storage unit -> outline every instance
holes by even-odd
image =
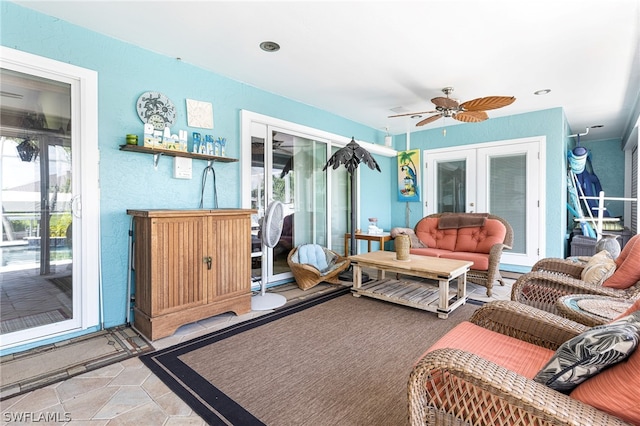
[[[251,216],[256,210],[242,209],[225,209],[205,210],[127,210],[128,214],[134,217],[134,265],[135,288],[134,327],[150,340],[154,340],[171,335],[179,326],[222,313],[232,311],[239,315],[251,311]]]
[[[589,237],[581,235],[573,235],[571,242],[571,256],[594,256],[595,252],[596,239]]]
[[[571,242],[571,256],[593,256],[595,252],[596,239],[582,235],[581,229],[577,228],[572,231]],[[604,230],[602,234],[611,234],[617,236],[617,240],[622,249],[633,235],[629,229],[625,227],[622,231]]]

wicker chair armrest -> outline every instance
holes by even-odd
[[[485,424],[498,425],[528,424],[547,425],[628,425],[619,419],[527,378],[471,353],[456,349],[446,348],[428,353],[416,364],[410,375],[408,384],[409,420],[411,425]]]
[[[572,260],[556,258],[546,258],[540,260],[533,265],[532,272],[539,271],[544,271],[570,276],[580,280],[581,274],[586,264],[586,263],[579,262]]]
[[[513,248],[509,246],[501,243],[497,243],[499,244],[494,244],[491,248],[489,254],[491,259],[492,258],[497,257],[499,260],[504,249],[509,249]]]
[[[492,301],[484,305],[475,311],[469,321],[481,327],[543,347],[555,350],[563,343],[588,329],[585,325],[570,320],[536,308],[513,301]]]
[[[570,294],[589,294],[623,298],[630,298],[633,291],[638,290],[634,285],[629,289],[623,290],[607,287],[600,284],[593,284],[567,276],[540,271],[525,274],[518,278],[512,286],[511,299],[512,300],[527,304],[550,312],[557,313],[553,307],[559,298]]]

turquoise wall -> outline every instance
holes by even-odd
[[[581,142],[581,145],[588,149],[591,153],[591,161],[594,171],[598,178],[607,197],[624,197],[624,167],[616,167],[611,165],[624,165],[624,151],[620,150],[620,139],[610,139],[606,140]],[[606,201],[605,206],[612,217],[624,216],[624,202],[620,201]]]

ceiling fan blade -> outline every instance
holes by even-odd
[[[457,109],[459,106],[459,102],[454,99],[453,99],[446,97],[436,97],[432,99],[431,98],[431,102],[435,104],[438,108],[439,107],[446,109]]]
[[[422,126],[430,123],[435,121],[443,116],[443,114],[438,114],[433,116],[432,116],[420,121],[420,122],[417,123],[416,126]]]
[[[463,111],[453,115],[453,118],[459,121],[464,122],[479,122],[487,120],[489,118],[487,113],[483,111]]]
[[[466,111],[483,111],[495,109],[503,107],[509,105],[515,101],[515,97],[511,96],[490,96],[488,97],[478,98],[463,103],[459,106]]]
[[[393,118],[407,116],[419,115],[426,114],[437,113],[438,111],[433,110],[435,111],[417,112],[407,113],[389,116],[387,117],[389,118]]]

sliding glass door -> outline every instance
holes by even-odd
[[[251,139],[251,207],[259,212],[253,217],[252,277],[262,277],[262,267],[267,268],[268,283],[272,283],[288,279],[292,276],[287,263],[287,256],[292,248],[302,242],[312,242],[327,246],[328,217],[327,212],[327,175],[322,169],[327,160],[327,143],[270,126],[256,127]],[[274,248],[263,247],[260,242],[262,230],[261,226],[266,209],[272,201],[278,201],[284,204],[284,220],[281,237]]]
[[[0,75],[2,101],[0,105],[0,194],[2,239],[0,243],[0,301],[1,349],[96,325],[99,319],[98,292],[98,229],[97,144],[97,75],[91,71],[3,48]]]

